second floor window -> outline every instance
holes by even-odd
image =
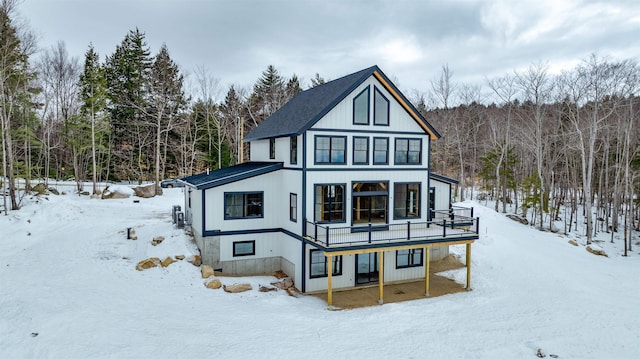
[[[342,136],[315,136],[315,162],[319,164],[345,164],[346,142],[346,137]]]
[[[345,204],[345,185],[329,184],[331,185],[316,185],[315,188],[314,199],[315,211],[314,220],[317,222],[345,222],[345,216],[344,212]]]
[[[353,137],[353,164],[369,164],[369,137]]]
[[[421,164],[421,139],[395,139],[395,164]]]
[[[224,194],[224,219],[258,218],[262,218],[264,213],[263,210],[263,192],[232,192]]]
[[[360,125],[369,125],[369,87],[367,87],[354,98],[353,103],[353,124]]]
[[[388,164],[388,146],[389,138],[374,138],[374,144],[373,149],[374,155],[373,164]]]
[[[293,164],[297,164],[297,138],[296,136],[292,136],[291,138],[290,136],[290,163]]]
[[[275,159],[275,154],[276,150],[275,145],[275,138],[270,138],[269,141],[269,155],[270,159]]]

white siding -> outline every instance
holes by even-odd
[[[451,192],[451,185],[448,183],[439,181],[432,178],[430,181],[430,185],[435,188],[435,205],[434,210],[445,210],[449,209],[450,200]]]
[[[298,136],[297,148],[298,158],[297,164],[290,164],[291,159],[290,146],[291,137],[280,137],[275,139],[275,146],[276,148],[275,159],[270,158],[270,139],[257,140],[251,141],[250,160],[253,161],[278,162],[283,162],[285,167],[290,167],[301,168],[302,160],[301,154],[302,144],[302,136]]]

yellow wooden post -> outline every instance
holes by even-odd
[[[379,304],[383,304],[383,296],[384,278],[383,273],[384,275],[384,252],[376,252],[379,253],[380,258],[379,263],[379,297],[378,302]]]
[[[332,256],[328,255],[330,256],[326,256],[327,263],[328,279],[328,289],[327,298],[328,306],[332,306],[332,273],[333,269],[332,267],[333,265]]]
[[[430,247],[423,248],[426,252],[426,256],[425,261],[426,259],[425,268],[425,286],[424,290],[425,296],[429,297],[429,291],[430,285],[429,287],[430,277]]]
[[[467,277],[466,281],[467,281],[466,289],[471,291],[471,243],[467,243],[466,246],[466,261]]]

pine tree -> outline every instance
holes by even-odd
[[[81,105],[81,118],[90,123],[91,135],[91,159],[93,190],[92,194],[97,194],[97,155],[96,136],[103,138],[109,129],[103,121],[107,118],[105,113],[107,96],[106,81],[104,69],[99,62],[99,56],[95,51],[92,43],[85,54],[84,70],[80,77],[78,86]]]
[[[325,83],[325,80],[318,74],[320,73],[316,73],[314,78],[311,79],[311,88],[316,87]]]
[[[231,163],[233,163],[235,158],[235,163],[240,163],[241,161],[240,155],[241,151],[240,146],[242,140],[241,136],[242,136],[240,129],[242,125],[242,121],[241,117],[243,112],[243,104],[233,85],[229,87],[225,100],[220,106],[220,112],[223,123],[225,123],[225,128],[227,132],[227,141],[229,144],[231,158],[230,159]]]

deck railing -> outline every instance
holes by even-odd
[[[369,223],[363,226],[336,226],[324,223],[317,223],[306,221],[306,237],[327,246],[346,245],[402,241],[430,240],[465,237],[478,234],[479,224],[479,219],[455,214],[452,219],[448,217],[425,222],[410,222],[386,224]]]

